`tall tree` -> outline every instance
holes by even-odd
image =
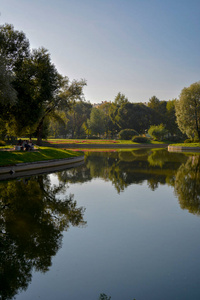
[[[77,81],[75,79],[71,83],[67,77],[62,77],[57,71],[50,58],[50,55],[46,49],[42,48],[31,51],[28,40],[23,32],[16,31],[12,25],[5,24],[7,25],[0,26],[0,54],[7,56],[7,68],[14,76],[13,86],[17,92],[18,99],[17,104],[9,108],[9,111],[11,116],[9,126],[17,135],[22,134],[33,134],[35,131],[40,145],[45,120],[59,109],[70,107],[74,101],[83,99],[83,88],[86,83],[84,80]]]
[[[86,123],[88,118],[90,117],[90,115],[92,108],[92,104],[88,102],[81,101],[77,101],[73,106],[71,110],[67,112],[66,117],[67,115],[68,121],[69,119],[67,126],[68,131],[71,133],[72,138],[76,137],[77,138],[81,136],[83,134],[85,134],[84,123]]]
[[[6,57],[7,63],[7,68],[8,68],[14,72],[20,68],[24,60],[25,59],[29,57],[30,53],[30,46],[29,41],[26,37],[24,33],[24,32],[16,30],[15,30],[13,25],[10,24],[0,25],[0,54]]]
[[[105,122],[104,124],[105,115],[103,111],[97,108],[93,107],[90,115],[90,119],[88,120],[89,126],[90,129],[92,134],[97,135],[99,135],[104,134],[105,130]]]
[[[179,99],[175,104],[177,121],[180,130],[184,133],[190,138],[198,138],[200,141],[200,81],[190,85],[188,88],[184,88],[181,93]]]

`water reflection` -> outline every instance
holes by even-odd
[[[75,170],[67,170],[59,173],[58,175],[60,182],[69,182],[73,183],[78,182],[85,182],[90,181],[94,178],[101,178],[107,181],[111,181],[117,192],[120,193],[130,185],[133,184],[141,184],[146,181],[149,188],[153,191],[157,189],[160,184],[166,184],[173,187],[179,200],[180,206],[183,209],[188,209],[190,213],[200,214],[200,156],[180,153],[170,153],[164,149],[137,149],[132,151],[112,152],[99,152],[95,153],[91,152],[85,153],[85,165]]]
[[[59,180],[63,182],[69,182],[73,183],[78,182],[82,183],[89,181],[93,178],[101,178],[107,181],[111,181],[118,193],[122,192],[127,187],[132,184],[141,184],[146,180],[150,189],[155,190],[159,184],[166,184],[173,185],[174,183],[176,173],[181,164],[187,162],[187,156],[179,153],[170,153],[163,149],[155,150],[157,149],[136,149],[132,151],[110,152],[89,152],[85,153],[85,165],[80,167],[75,170],[68,170],[58,173]]]
[[[33,177],[30,179],[23,179],[16,181],[5,182],[0,185],[0,208],[1,212],[0,223],[1,236],[0,247],[0,267],[1,299],[11,299],[20,291],[26,289],[31,280],[33,268],[37,271],[46,272],[51,265],[51,260],[61,246],[62,238],[62,231],[67,230],[70,225],[77,226],[84,225],[85,222],[83,218],[84,208],[78,208],[73,195],[66,196],[61,200],[58,194],[66,194],[66,185],[62,183],[52,186],[48,175]]]
[[[191,213],[200,215],[200,156],[196,155],[189,157],[186,163],[182,164],[179,169],[176,175],[175,186],[175,192],[178,197],[181,209],[186,209]]]
[[[143,184],[145,181],[150,190],[156,190],[158,186],[166,184],[173,187],[182,209],[186,209],[193,214],[200,214],[200,155],[186,155],[179,153],[169,153],[165,150],[161,149],[137,149],[132,151],[110,152],[85,152],[85,164],[75,168],[65,170],[56,174],[59,183],[56,185],[51,183],[49,175],[34,176],[28,179],[24,178],[14,181],[2,182],[0,185],[0,208],[1,212],[0,223],[1,238],[0,243],[0,287],[2,299],[12,299],[18,292],[26,289],[31,281],[33,270],[44,272],[48,271],[51,264],[52,257],[57,253],[62,243],[62,232],[68,229],[70,225],[77,226],[84,226],[86,223],[83,218],[84,214],[84,207],[78,207],[73,195],[67,195],[67,183],[83,183],[91,181],[95,178],[99,178],[111,182],[117,193],[121,193],[129,186],[133,184]]]

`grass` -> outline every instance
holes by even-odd
[[[47,147],[40,147],[37,151],[33,152],[21,151],[0,151],[0,166],[13,165],[20,163],[34,162],[39,161],[50,160],[57,159],[70,158],[80,156],[82,153],[78,151],[75,151],[63,149],[59,149]],[[7,148],[5,147],[0,147],[3,148]]]
[[[78,145],[83,144],[87,145],[92,144],[129,144],[138,144],[140,143],[132,142],[132,140],[115,140],[97,139],[49,139],[45,141],[43,141],[43,145],[56,145],[54,146],[61,144],[76,144]],[[158,141],[149,140],[149,142],[147,143],[154,144],[165,144],[165,141],[160,142]]]
[[[115,140],[97,139],[48,139],[46,142],[52,144],[136,144],[130,140]],[[43,142],[45,143],[45,141]]]
[[[177,143],[175,144],[170,144],[170,146],[174,146],[189,147],[200,147],[200,143]]]

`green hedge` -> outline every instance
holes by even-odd
[[[134,136],[132,139],[133,142],[142,143],[148,143],[149,141],[150,140],[146,137],[142,136]]]
[[[119,139],[122,140],[131,140],[134,136],[138,136],[138,132],[133,129],[123,129],[125,130],[121,130],[119,133]]]

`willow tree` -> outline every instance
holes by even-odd
[[[184,88],[181,93],[179,99],[176,103],[175,105],[177,121],[180,130],[184,133],[190,138],[198,138],[200,141],[200,81],[190,85],[188,88]]]

